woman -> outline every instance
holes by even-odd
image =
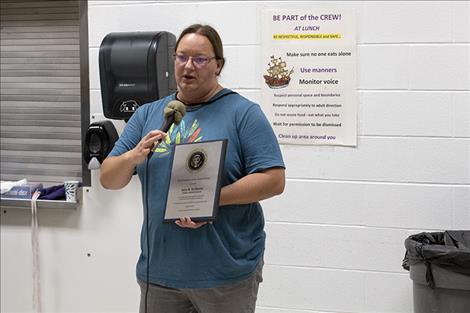
[[[196,24],[185,29],[176,42],[175,55],[175,77],[178,88],[177,93],[139,108],[129,121],[121,137],[108,157],[102,164],[100,181],[105,188],[120,189],[128,184],[136,168],[141,181],[145,183],[147,156],[152,148],[154,155],[148,162],[148,170],[151,174],[148,183],[148,189],[143,191],[144,206],[149,214],[142,229],[141,242],[142,251],[137,266],[137,277],[142,289],[140,312],[186,313],[190,312],[207,313],[254,313],[263,262],[262,258],[265,246],[264,219],[259,201],[282,193],[285,185],[284,166],[279,146],[269,123],[258,105],[219,84],[218,79],[225,62],[222,43],[217,32],[211,26]],[[195,222],[188,218],[182,218],[173,224],[162,224],[170,171],[170,145],[176,142],[187,143],[227,138],[228,142],[217,218],[213,223]],[[171,128],[167,134],[157,130],[163,120],[163,110],[167,103],[176,99],[184,103],[187,112],[180,124]],[[160,140],[164,140],[155,150],[154,143]]]

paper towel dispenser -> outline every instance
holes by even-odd
[[[174,77],[174,63],[173,56],[175,49],[176,38],[173,34],[163,31],[156,32],[118,32],[108,34],[102,41],[99,52],[99,62],[100,78],[103,112],[106,118],[128,120],[138,107],[144,104],[164,97],[176,91],[176,83]]]

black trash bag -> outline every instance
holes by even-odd
[[[406,253],[402,265],[403,269],[410,270],[411,265],[422,263],[426,264],[426,279],[427,283],[431,288],[435,288],[431,265],[434,264],[451,271],[465,275],[470,276],[470,231],[447,231],[441,232],[420,233],[410,236],[405,240]]]

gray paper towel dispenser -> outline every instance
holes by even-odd
[[[174,63],[173,56],[175,49],[176,38],[173,34],[163,31],[156,32],[118,32],[108,34],[102,41],[99,52],[99,67],[103,112],[106,118],[128,120],[138,107],[144,104],[164,97],[176,91],[176,85],[174,77]]]

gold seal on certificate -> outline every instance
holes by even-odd
[[[178,144],[173,146],[171,176],[164,218],[164,222],[169,222],[174,221],[182,217],[189,217],[194,221],[209,221],[214,220],[217,214],[221,185],[221,179],[225,158],[227,144],[227,140],[216,140],[187,144]]]

